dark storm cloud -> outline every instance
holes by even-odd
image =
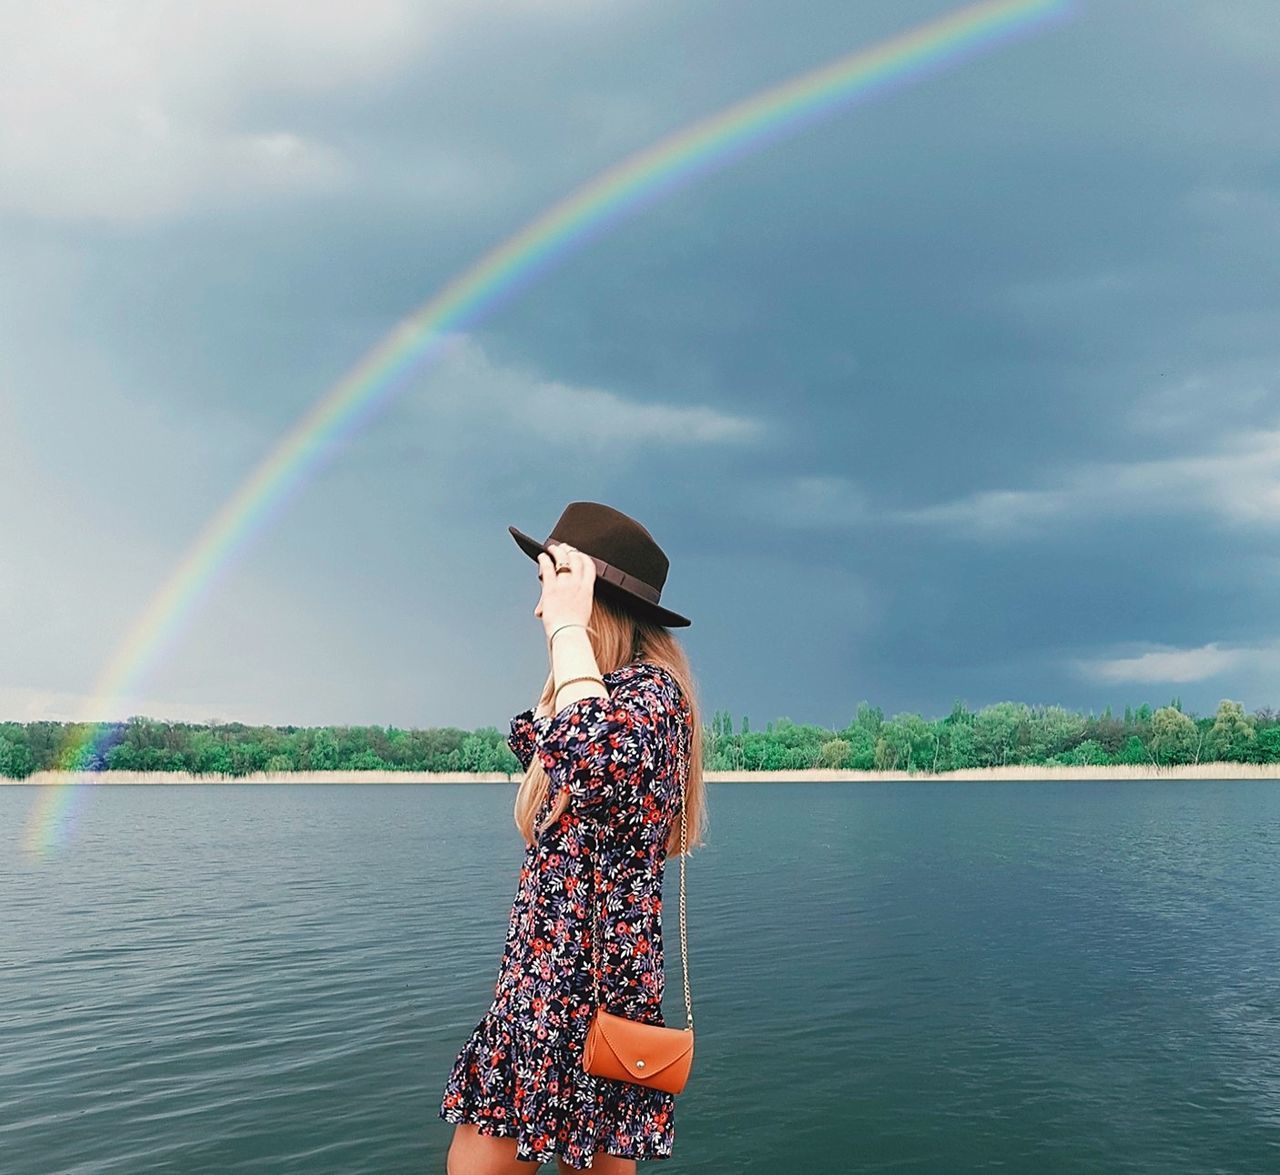
[[[1277,424],[1280,180],[1276,170],[1279,29],[1270,6],[1077,5],[1071,21],[861,104],[665,197],[563,262],[475,330],[468,359],[426,374],[322,472],[236,573],[283,599],[296,584],[316,623],[366,634],[347,687],[277,665],[268,690],[244,703],[279,719],[485,722],[523,694],[492,700],[493,665],[537,684],[538,637],[504,525],[546,530],[570,498],[610,500],[646,521],[673,556],[671,591],[696,623],[687,636],[711,701],[754,716],[843,722],[859,699],[926,713],[1008,697],[1086,707],[1168,697],[1205,710],[1225,692],[1256,706],[1280,701],[1280,675],[1268,668],[1280,466],[1265,441]],[[162,564],[287,425],[399,318],[489,247],[585,178],[687,121],[946,8],[918,5],[564,6],[500,22],[484,8],[365,82],[257,91],[238,113],[245,127],[284,127],[346,161],[343,183],[238,205],[206,204],[118,229],[18,216],[2,231],[45,242],[21,256],[70,258],[11,348],[11,364],[44,393],[19,409],[34,451],[49,450],[84,418],[123,460],[73,462],[60,477],[136,516],[135,538]],[[228,613],[215,607],[157,678],[171,696],[235,698],[244,678],[220,657]],[[455,629],[443,617],[465,618],[469,712],[441,712],[460,693],[385,657],[406,644],[425,666],[457,656]],[[441,571],[446,549],[488,576],[480,599]],[[624,421],[631,443],[615,456],[583,423]],[[379,567],[378,608],[360,605],[369,566]],[[74,692],[81,661],[68,656],[56,685]],[[1134,661],[1146,650],[1187,650],[1184,661]],[[765,578],[747,572],[761,556],[786,568]],[[32,646],[26,676],[50,660]]]

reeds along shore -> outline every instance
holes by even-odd
[[[941,774],[820,769],[783,771],[706,771],[707,782],[883,782],[887,781],[940,782],[984,780],[989,781],[1061,781],[1174,779],[1215,780],[1280,779],[1280,764],[1257,764],[1216,762],[1198,765],[1157,766],[1129,765],[1090,766],[1032,765],[964,769]],[[246,775],[200,775],[184,772],[43,772],[21,779],[0,777],[0,785],[33,786],[81,785],[248,784],[330,783],[352,784],[517,783],[523,776],[505,773],[357,771],[258,773]]]

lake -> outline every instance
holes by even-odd
[[[773,1175],[804,1171],[921,1173],[1280,1172],[1280,786],[1270,780],[1060,782],[711,783],[708,843],[687,862],[688,935],[697,1047],[689,1085],[677,1098],[674,1157],[641,1170]],[[19,849],[36,788],[0,788],[0,919],[0,1169],[4,1172],[441,1172],[452,1128],[436,1112],[452,1057],[490,1001],[523,848],[510,817],[515,785],[214,785],[84,787],[73,837],[41,862]],[[678,863],[671,862],[665,885],[666,1022],[684,1024],[678,926]]]

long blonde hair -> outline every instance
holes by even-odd
[[[684,788],[687,849],[702,845],[707,821],[703,773],[702,728],[695,684],[687,655],[669,628],[641,619],[604,585],[597,582],[588,634],[602,675],[636,661],[646,661],[668,669],[679,684],[692,712],[691,751]],[[528,845],[536,840],[534,819],[547,796],[551,781],[536,752],[518,789],[514,809],[514,821]],[[569,795],[563,791],[557,798],[544,822],[536,830],[537,835],[557,821],[568,807]],[[666,849],[669,856],[679,856],[681,840],[679,816],[673,822]],[[553,683],[548,682],[537,705],[543,709],[552,704]]]

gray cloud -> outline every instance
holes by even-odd
[[[859,699],[929,713],[1009,696],[1096,708],[1178,688],[1187,707],[1212,708],[1222,690],[1253,705],[1278,703],[1268,614],[1278,569],[1280,189],[1269,163],[1279,145],[1275,6],[1078,5],[1076,19],[856,106],[669,194],[574,252],[469,329],[451,359],[414,377],[245,547],[136,691],[150,704],[227,710],[285,721],[502,722],[543,679],[533,571],[504,528],[545,529],[574,497],[611,501],[642,519],[672,553],[671,601],[696,619],[687,636],[709,701],[742,713],[842,722]],[[10,6],[0,62],[3,269],[0,273],[0,535],[11,553],[0,582],[12,632],[0,699],[24,711],[85,696],[115,644],[205,522],[292,423],[412,308],[565,192],[659,136],[787,76],[947,10],[940,2],[735,6],[732,23],[717,6],[557,3],[409,5],[383,0],[370,7],[191,5],[144,20],[130,6]]]
[[[1263,648],[1223,649],[1215,641],[1198,648],[1151,651],[1132,656],[1080,662],[1080,671],[1099,680],[1111,682],[1133,682],[1156,684],[1198,682],[1207,678],[1218,677],[1230,670],[1237,669],[1244,661],[1268,656],[1275,657],[1276,647]]]

